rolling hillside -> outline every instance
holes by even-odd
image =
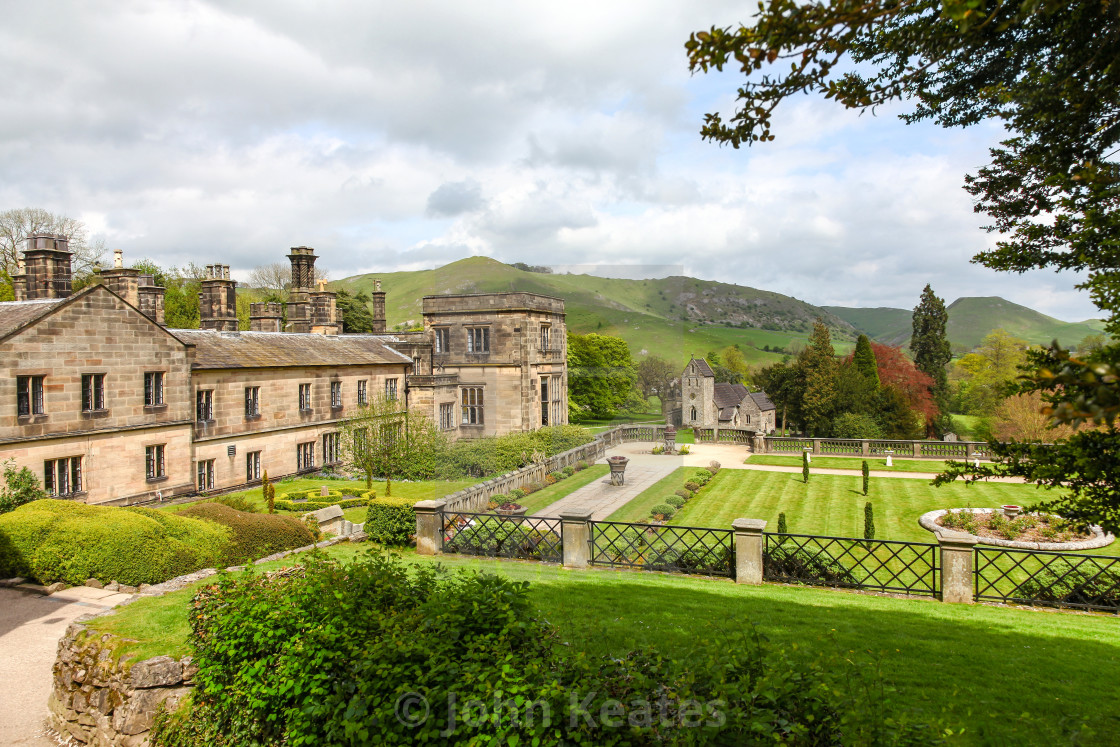
[[[1101,333],[1103,322],[1094,319],[1081,322],[1065,322],[999,297],[963,297],[948,306],[947,334],[956,353],[966,352],[978,346],[982,338],[992,330],[1001,327],[1013,335],[1034,344],[1048,344],[1055,339],[1067,346],[1075,345],[1088,335]],[[838,307],[823,307],[832,314],[847,321],[878,341],[894,345],[906,345],[911,335],[911,310],[884,308],[867,309]]]
[[[598,332],[626,338],[637,361],[646,355],[657,355],[683,365],[691,354],[700,355],[738,343],[750,363],[777,361],[782,355],[762,349],[768,347],[783,350],[804,345],[814,319],[820,315],[831,327],[838,352],[850,348],[856,332],[850,323],[815,306],[784,295],[736,285],[678,277],[644,280],[610,279],[587,275],[564,275],[527,272],[485,257],[470,257],[433,270],[373,274],[350,277],[331,283],[331,288],[355,292],[372,290],[375,278],[380,278],[386,295],[388,326],[421,322],[421,297],[428,294],[524,291],[560,297],[566,301],[568,328],[577,333]]]

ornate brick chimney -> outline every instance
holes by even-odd
[[[138,278],[139,310],[159,325],[165,325],[165,314],[164,310],[165,288],[155,284],[153,275],[141,274]]]
[[[291,263],[292,285],[287,306],[287,325],[285,331],[290,332],[307,333],[311,331],[312,315],[310,294],[314,291],[314,263],[317,258],[312,247],[291,247],[291,253],[287,255]]]
[[[339,324],[337,319],[336,302],[336,293],[326,290],[326,280],[319,280],[319,289],[315,292],[310,294],[311,314],[311,331],[318,334],[335,335],[339,333]]]
[[[250,303],[250,330],[258,332],[281,332],[282,312],[281,303],[269,302],[267,303]]]
[[[71,253],[68,249],[68,238],[63,235],[41,233],[27,236],[22,272],[13,277],[17,300],[59,299],[68,297],[72,293],[71,276]]]
[[[140,309],[139,289],[139,281],[140,271],[132,268],[124,268],[123,263],[123,252],[118,249],[114,251],[114,268],[100,270],[100,276],[104,285],[113,291],[131,305]]]
[[[386,294],[382,289],[380,279],[375,279],[375,289],[371,294],[372,302],[373,332],[378,334],[386,332]]]
[[[238,331],[238,322],[236,312],[236,282],[230,279],[229,266],[218,264],[206,266],[206,278],[202,280],[199,296],[200,306],[200,328],[221,331]]]

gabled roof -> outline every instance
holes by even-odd
[[[211,330],[175,329],[172,333],[184,342],[195,346],[194,369],[261,368],[274,367],[363,365],[411,363],[412,359],[390,348],[383,338],[373,335],[344,335],[332,336],[310,333],[246,332],[231,333]]]
[[[760,390],[759,392],[754,392],[749,394],[761,411],[772,410],[776,410],[776,407],[765,392]]]
[[[742,384],[722,383],[716,383],[714,386],[714,395],[713,397],[716,407],[721,409],[725,408],[738,406],[749,393],[746,387]]]
[[[705,377],[710,377],[714,378],[714,373],[706,360],[702,358],[700,359],[692,358],[689,363],[690,366],[694,364],[698,374]]]
[[[40,299],[24,301],[0,302],[0,339],[45,315],[69,299]]]
[[[730,407],[720,408],[718,418],[721,421],[730,421],[733,419],[736,409],[735,405]]]

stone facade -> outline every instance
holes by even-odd
[[[680,378],[679,425],[697,428],[737,428],[753,430],[762,434],[771,433],[776,427],[776,408],[764,392],[750,392],[743,384],[717,383],[713,372],[706,360],[692,358],[686,366]],[[677,402],[670,402],[670,411],[676,412],[678,408]]]
[[[525,293],[425,297],[423,331],[409,334],[337,335],[333,292],[300,287],[295,303],[288,306],[288,327],[315,329],[304,333],[230,330],[233,282],[225,265],[211,265],[205,287],[201,330],[170,330],[160,325],[162,302],[141,303],[139,273],[119,266],[105,273],[105,282],[70,296],[53,279],[66,269],[38,261],[21,278],[21,292],[36,297],[0,305],[0,460],[12,458],[38,475],[54,495],[92,502],[130,504],[200,491],[221,490],[257,483],[265,471],[275,478],[332,464],[341,422],[377,396],[396,396],[405,408],[419,408],[453,438],[497,435],[567,422],[567,386],[563,300]],[[314,250],[298,246],[290,255],[303,287],[313,274]],[[279,327],[277,309],[257,306],[256,330]]]

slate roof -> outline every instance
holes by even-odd
[[[699,359],[693,358],[690,363],[695,363],[699,374],[705,377],[714,377],[714,373],[705,359],[701,358]]]
[[[723,383],[716,383],[714,386],[714,395],[713,397],[716,407],[721,409],[739,405],[749,392],[745,386],[741,384]]]
[[[755,392],[749,394],[761,411],[772,410],[777,410],[775,405],[764,391]]]
[[[4,337],[46,314],[51,310],[68,299],[40,299],[27,301],[0,302],[0,338]]]
[[[333,366],[412,363],[411,359],[391,348],[383,338],[373,335],[345,335],[331,336],[309,333],[245,332],[234,333],[203,330],[174,329],[168,331],[184,342],[195,346],[194,369],[260,368],[326,365]]]

